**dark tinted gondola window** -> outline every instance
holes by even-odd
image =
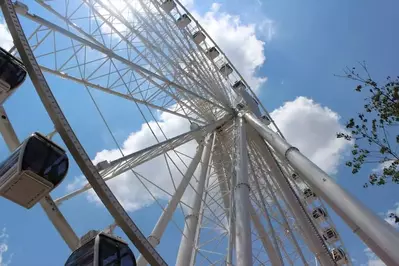
[[[100,256],[99,260],[100,262],[100,266],[135,266],[136,264],[133,253],[127,245],[116,240],[114,240],[105,236],[101,236],[100,241]]]
[[[100,266],[113,266],[120,265],[118,257],[118,247],[119,249],[117,242],[113,240],[103,236],[100,236],[100,256],[99,260],[100,262]]]
[[[19,146],[9,157],[2,162],[0,164],[0,176],[4,175],[10,168],[16,164],[19,158],[19,154],[20,148]],[[1,179],[0,182],[1,184]]]
[[[136,266],[136,262],[133,253],[128,246],[129,245],[121,244],[120,252],[121,260],[121,266]]]
[[[12,89],[20,84],[24,79],[26,75],[26,72],[23,66],[23,65],[4,49],[0,49],[0,78],[9,84],[11,88]]]
[[[54,184],[54,186],[58,185],[66,174],[68,166],[68,159],[65,153],[61,153],[56,150],[49,144],[43,141],[36,138],[31,138],[28,143],[25,150],[22,166],[22,170],[30,170]]]
[[[95,239],[93,239],[78,249],[73,252],[65,264],[65,266],[91,266],[93,265],[94,257],[94,243]]]

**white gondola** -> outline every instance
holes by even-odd
[[[33,206],[62,182],[67,173],[69,164],[67,155],[63,149],[39,133],[34,133],[28,138],[4,161],[0,165],[0,195],[28,209]]]
[[[238,90],[245,90],[246,88],[245,84],[240,80],[236,81],[233,85],[233,89]]]
[[[215,47],[212,47],[206,51],[206,53],[207,57],[211,60],[213,60],[217,57],[218,57],[220,53],[219,52]]]
[[[344,265],[348,263],[348,259],[345,252],[342,248],[334,248],[333,250],[332,248],[331,254],[333,258],[337,265]]]
[[[261,118],[263,122],[266,126],[269,126],[271,122],[267,115],[262,115]]]
[[[324,222],[328,216],[327,217],[327,213],[325,209],[320,207],[316,208],[312,211],[312,218],[318,222],[321,223],[319,222]]]
[[[338,234],[334,228],[328,228],[323,231],[322,235],[324,239],[327,243],[332,244],[337,241],[339,240],[339,238]]]
[[[112,235],[102,232],[95,235],[96,231],[91,231],[82,238],[88,238],[87,240],[81,241],[82,245],[74,251],[72,253],[66,261],[65,266],[79,266],[83,265],[98,266],[115,265],[132,266],[136,266],[136,260],[134,255],[128,244],[121,239]]]
[[[303,198],[307,203],[311,203],[316,200],[316,194],[309,188],[307,188],[303,190]]]
[[[176,7],[176,3],[172,0],[167,0],[162,3],[161,7],[166,13],[170,13],[172,10],[172,9]]]
[[[7,51],[0,47],[0,105],[4,102],[13,91],[23,83],[26,77],[27,73],[24,66],[20,60],[16,58],[11,54],[7,52]]]
[[[189,24],[191,23],[191,20],[187,14],[182,14],[184,15],[180,15],[182,16],[178,18],[176,23],[178,28],[182,29],[183,28],[184,28]]]
[[[298,180],[299,177],[298,174],[294,173],[293,172],[291,176],[293,180]]]
[[[242,98],[248,106],[251,111],[259,118],[261,118],[262,115],[259,108],[258,103],[255,98],[251,96],[246,88],[247,88],[244,83],[240,80],[234,83],[233,86],[232,86],[235,92],[242,97]]]
[[[226,63],[222,65],[219,70],[223,76],[227,77],[229,75],[233,72],[233,68],[227,63]]]
[[[198,31],[194,33],[192,37],[195,43],[198,45],[203,42],[206,38],[205,34],[200,31]]]
[[[107,160],[103,160],[105,161],[102,161],[96,164],[96,167],[98,171],[102,171],[111,166],[111,165]]]

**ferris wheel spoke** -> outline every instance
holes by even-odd
[[[147,27],[152,28],[152,32],[159,33],[159,30],[152,27],[152,25],[159,25],[159,28],[165,32],[165,36],[169,37],[169,41],[165,41],[164,36],[160,36],[159,40],[167,46],[174,54],[180,58],[189,69],[190,71],[194,71],[200,74],[205,74],[202,69],[196,68],[195,70],[191,67],[195,67],[191,63],[194,59],[192,56],[192,51],[187,51],[187,47],[183,41],[181,36],[176,29],[172,31],[171,28],[171,19],[166,19],[163,13],[156,4],[157,12],[161,15],[155,18],[155,12],[149,9],[147,5],[143,4],[143,1],[140,0],[141,5],[146,12],[146,17],[152,20],[152,23],[147,24]],[[207,82],[201,78],[205,75],[196,75],[196,78],[200,78],[202,82],[206,84]],[[226,100],[228,95],[221,96],[219,93],[219,97],[224,97],[220,98]],[[176,48],[175,49],[168,43],[174,44]],[[130,3],[126,1],[127,5],[131,7]],[[196,80],[191,76],[187,76],[191,79]],[[163,21],[162,23],[159,23],[159,19]],[[208,89],[212,88],[212,86],[208,86]],[[173,23],[176,28],[175,23],[173,19]],[[220,91],[224,93],[226,91],[222,90]],[[177,40],[181,41],[178,44]],[[189,59],[189,62],[184,61]],[[198,67],[199,64],[194,65]],[[218,88],[217,86],[212,89]]]
[[[132,69],[132,71],[136,71],[137,73],[145,78],[150,82],[155,79],[159,82],[168,84],[168,86],[173,86],[173,88],[181,93],[181,95],[187,95],[186,99],[189,99],[188,95],[193,99],[207,103],[208,105],[216,107],[222,110],[226,108],[218,104],[210,101],[195,93],[189,90],[188,90],[177,84],[172,82],[169,80],[162,77],[157,74],[146,69],[141,66],[135,64],[116,54],[110,50],[103,47],[99,46],[80,37],[42,18],[36,15],[34,17],[27,12],[22,14],[29,19],[43,25],[47,27],[53,31],[60,33],[62,36],[67,37],[99,52],[105,54],[110,58],[116,60],[122,64],[126,65]],[[161,84],[155,83],[160,88],[166,91]]]
[[[123,23],[124,26],[130,30],[135,33],[142,43],[145,44],[149,51],[151,51],[155,58],[166,60],[169,66],[174,66],[177,71],[181,73],[181,68],[177,62],[180,60],[173,60],[169,58],[174,55],[172,54],[167,55],[157,46],[153,44],[157,41],[152,36],[157,32],[152,32],[147,35],[148,40],[139,32],[134,28],[131,25],[122,12],[117,8],[110,9],[115,6],[110,3],[106,4],[100,0],[93,1],[98,4],[111,15]],[[210,91],[202,87],[202,95],[210,97],[216,99],[214,94]],[[141,14],[135,10],[129,5],[127,5],[131,12],[140,18]],[[187,86],[192,89],[196,87],[186,84],[180,84],[183,86]],[[143,27],[144,30],[147,27]],[[199,83],[196,84],[201,86]],[[162,43],[165,45],[167,43]],[[193,78],[189,76],[189,78]],[[203,93],[206,92],[206,94]]]
[[[216,122],[211,124],[189,132],[180,135],[165,141],[125,156],[110,162],[106,161],[100,162],[97,167],[100,167],[101,175],[105,181],[107,181],[121,175],[123,173],[157,157],[182,145],[202,135],[204,135],[225,123],[230,117],[226,117]],[[83,187],[72,192],[55,200],[56,203],[59,204],[76,196],[92,188],[89,183],[83,186]]]

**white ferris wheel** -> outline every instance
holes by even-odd
[[[42,0],[19,2],[0,0],[2,11],[14,42],[10,51],[0,50],[0,99],[2,105],[28,75],[55,127],[55,132],[34,133],[20,144],[5,110],[1,107],[0,131],[12,154],[0,167],[0,195],[9,200],[28,209],[39,203],[72,253],[65,265],[137,265],[167,265],[158,247],[169,244],[163,241],[169,228],[174,227],[174,239],[179,243],[173,253],[175,265],[315,265],[351,265],[350,256],[328,212],[327,206],[334,210],[361,239],[388,265],[399,265],[399,237],[397,232],[336,184],[330,177],[287,142],[263,105],[228,58],[185,7],[178,0]],[[95,90],[130,102],[140,111],[133,117],[147,126],[157,142],[131,153],[124,153],[116,141],[120,154],[113,160],[105,160],[93,163],[69,123],[52,92],[43,73],[73,82],[89,92]],[[151,234],[144,235],[107,184],[109,180],[118,178],[128,171],[130,178],[136,178],[159,209]],[[106,228],[96,228],[79,237],[58,208],[61,203],[67,204],[77,196],[92,189],[112,216],[115,222]],[[88,183],[75,191],[54,200],[49,193],[65,179],[68,169],[68,158],[76,162]],[[189,131],[170,137],[164,132],[156,112],[162,112],[185,120],[190,126]],[[168,173],[173,190],[165,189],[137,169],[155,159],[162,160],[157,171]],[[112,136],[113,133],[94,98],[93,102]],[[195,151],[189,154],[179,148],[190,143]],[[63,142],[58,144],[50,139],[58,132]],[[124,240],[113,232],[116,226],[124,232]],[[127,245],[128,241],[137,249],[134,255]],[[159,200],[158,194],[164,194],[165,203]],[[60,145],[67,146],[67,153]],[[161,137],[153,132],[161,132]]]

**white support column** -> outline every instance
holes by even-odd
[[[271,241],[266,231],[257,214],[255,209],[251,203],[250,206],[250,212],[251,218],[255,228],[257,231],[260,239],[263,245],[263,246],[269,257],[269,259],[272,265],[280,266],[284,265],[280,254],[278,254]]]
[[[267,162],[272,174],[271,176],[278,185],[284,198],[288,204],[288,206],[292,212],[303,234],[305,243],[306,242],[310,249],[320,261],[324,265],[335,265],[330,254],[328,249],[309,216],[304,206],[302,205],[300,200],[279,167],[272,154],[262,139],[257,135],[258,139],[254,136],[262,155]]]
[[[302,154],[300,153],[298,149],[292,146],[274,132],[264,125],[252,114],[246,113],[244,117],[252,127],[254,127],[263,138],[282,156],[287,159],[290,164],[306,181],[316,193],[324,199],[343,219],[362,240],[370,247],[372,251],[384,261],[388,265],[399,265],[399,253],[397,249],[399,245],[399,232],[372,212],[365,206],[337,184],[322,170]]]
[[[226,266],[232,266],[233,264],[233,254],[235,239],[235,210],[234,193],[234,189],[233,189],[236,185],[236,176],[232,169],[230,169],[233,173],[231,174],[230,183],[230,195],[229,202],[230,200],[229,217],[229,230],[228,247],[226,261]]]
[[[15,132],[11,123],[8,118],[7,114],[3,106],[1,104],[0,106],[0,132],[2,135],[4,140],[8,147],[10,151],[11,152],[15,150],[20,144],[20,142]]]
[[[153,247],[159,245],[161,238],[179,203],[200,161],[204,148],[203,143],[200,143],[198,147],[195,155],[185,173],[174,194],[165,209],[162,213],[150,236],[149,235],[148,240]],[[149,264],[141,254],[137,261],[137,266],[143,266]]]
[[[48,195],[40,201],[41,206],[56,229],[61,236],[72,251],[78,247],[79,243],[79,239],[58,208],[52,199],[50,195]],[[19,140],[15,132],[11,123],[8,119],[7,114],[3,106],[0,106],[0,131],[8,147],[11,152],[15,150],[20,144]]]
[[[259,183],[258,178],[255,174],[255,170],[251,161],[250,164],[253,173],[253,177],[257,193],[261,203],[261,209],[266,219],[267,224],[270,229],[270,234],[273,240],[274,248],[266,233],[263,237],[266,238],[266,236],[268,241],[262,239],[262,243],[264,244],[265,249],[267,252],[273,265],[284,265],[283,259],[279,248],[276,235],[266,205]],[[258,222],[262,228],[257,230],[259,234],[265,231],[262,224]],[[257,221],[255,221],[251,214],[252,219],[255,226]],[[257,219],[259,220],[256,213],[255,214]],[[254,207],[251,205],[252,209]]]
[[[196,192],[193,200],[192,209],[189,213],[185,218],[185,225],[176,261],[176,265],[180,266],[184,266],[189,265],[192,256],[192,252],[193,246],[195,242],[195,235],[197,230],[198,222],[198,217],[203,197],[206,178],[209,163],[210,159],[211,145],[212,138],[210,136],[206,138],[202,158],[201,170],[198,182],[196,188]]]
[[[248,160],[247,143],[245,125],[244,119],[239,116],[236,120],[236,130],[235,134],[236,148],[236,158],[234,168],[236,175],[236,183],[234,196],[235,212],[235,230],[236,236],[235,240],[236,254],[236,266],[245,266],[252,265],[252,246],[251,233],[250,212],[249,208],[250,202],[249,196],[250,192],[250,188],[248,180]]]
[[[272,198],[273,204],[278,207],[277,208],[282,218],[284,227],[287,231],[290,236],[290,240],[291,240],[294,246],[302,261],[303,265],[307,266],[308,264],[305,258],[296,238],[291,227],[288,222],[286,215],[281,206],[272,188],[272,186],[268,180],[265,174],[262,175],[262,176],[267,188],[269,196]],[[283,196],[280,191],[279,195],[282,200],[284,200]]]

